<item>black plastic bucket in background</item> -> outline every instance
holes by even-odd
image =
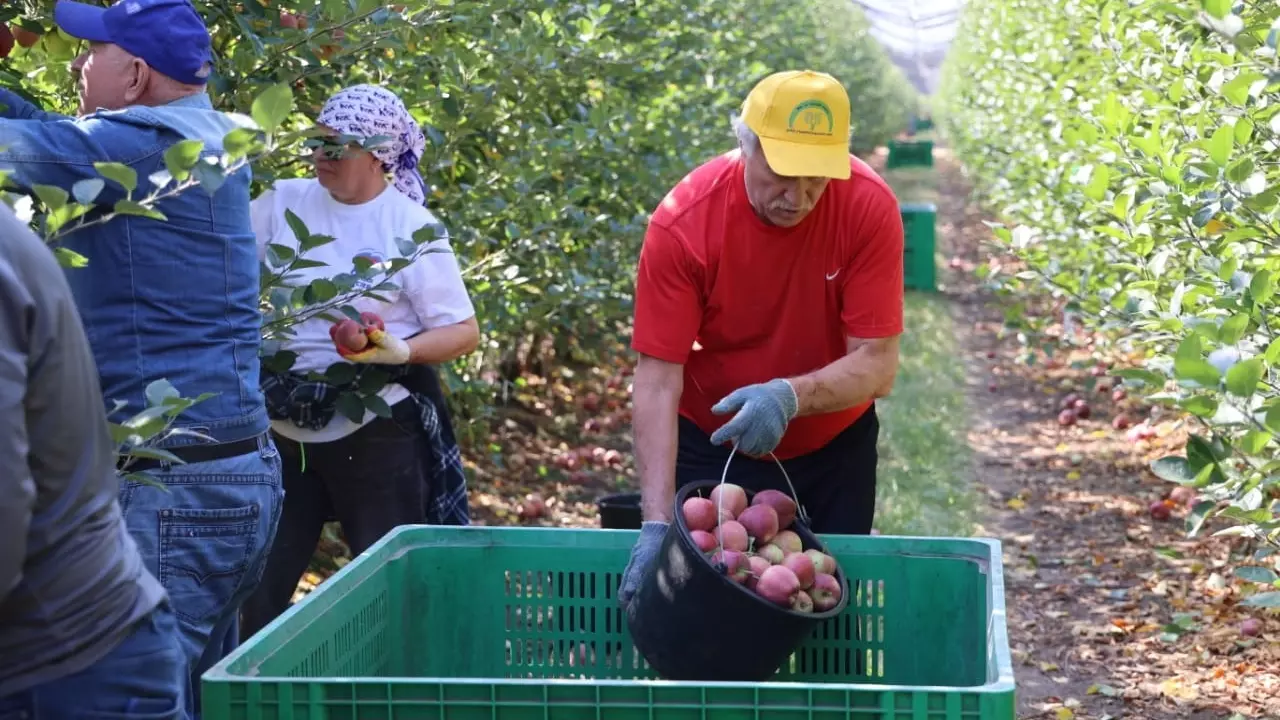
[[[601,527],[605,529],[616,529],[637,530],[641,528],[642,519],[639,493],[622,493],[602,497],[597,502]]]
[[[625,613],[635,647],[662,679],[675,680],[763,682],[771,678],[818,626],[843,612],[848,603],[849,587],[843,568],[838,568],[835,576],[841,588],[840,602],[826,612],[803,613],[776,605],[724,575],[691,541],[682,509],[685,499],[694,495],[707,497],[719,481],[703,481],[686,485],[676,494],[674,514],[651,572],[642,580]],[[801,537],[804,549],[816,548],[831,553],[798,517],[789,528]],[[747,490],[748,502],[755,493]]]

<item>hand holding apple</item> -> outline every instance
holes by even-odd
[[[330,329],[330,334],[338,352],[343,358],[352,362],[379,364],[403,364],[409,361],[410,353],[408,345],[402,340],[386,332],[384,322],[376,313],[362,311],[360,324],[347,318],[333,325]]]

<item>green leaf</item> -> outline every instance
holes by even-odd
[[[1208,147],[1211,159],[1220,167],[1225,167],[1230,160],[1234,146],[1234,129],[1229,125],[1222,125],[1209,140]]]
[[[345,362],[337,362],[330,365],[325,371],[324,375],[326,382],[336,386],[343,386],[355,380],[357,373],[357,369],[355,365]]]
[[[1195,475],[1186,458],[1177,456],[1167,456],[1151,462],[1150,466],[1153,473],[1162,479],[1171,482],[1181,484],[1189,484],[1194,481]]]
[[[1242,566],[1235,568],[1234,574],[1238,577],[1251,582],[1264,583],[1271,583],[1280,578],[1275,572],[1267,568],[1259,566]]]
[[[51,211],[57,211],[65,206],[69,197],[68,192],[60,187],[36,184],[32,186],[32,190],[44,205],[48,207]]]
[[[1251,397],[1255,392],[1265,372],[1265,368],[1261,359],[1256,357],[1235,364],[1226,373],[1226,387],[1229,392],[1240,397]]]
[[[136,189],[137,181],[137,172],[126,165],[119,163],[111,163],[97,162],[93,167],[104,177],[114,181],[121,185],[127,194],[131,194]]]
[[[294,100],[291,85],[284,83],[279,83],[269,87],[253,100],[251,110],[251,116],[261,129],[269,135],[274,134],[292,111],[294,106]]]
[[[301,245],[304,242],[310,237],[310,233],[304,221],[290,209],[286,208],[284,214],[286,222]]]
[[[185,464],[185,461],[170,451],[160,448],[145,446],[130,447],[126,454],[132,457],[149,459],[167,462],[180,465]]]
[[[1229,180],[1238,184],[1246,181],[1253,173],[1256,167],[1253,158],[1246,156],[1233,163],[1227,170],[1226,175]]]
[[[1269,408],[1265,414],[1263,422],[1267,429],[1276,434],[1280,435],[1280,403],[1276,403]]]
[[[1165,377],[1155,372],[1140,368],[1125,368],[1121,369],[1113,370],[1111,374],[1126,380],[1135,380],[1144,384],[1159,387],[1163,386],[1165,382]],[[1277,353],[1280,354],[1280,347],[1277,347]]]
[[[1255,303],[1265,304],[1269,301],[1273,294],[1275,289],[1275,275],[1269,270],[1264,270],[1257,271],[1252,277],[1249,288],[1251,297]],[[1268,361],[1271,362],[1270,357],[1270,349],[1268,349]]]
[[[380,418],[388,419],[392,417],[392,411],[389,405],[379,395],[373,394],[365,396],[364,401],[365,408]]]
[[[192,169],[199,160],[205,143],[201,140],[189,139],[179,142],[169,147],[165,152],[163,158],[165,165],[171,176],[180,182],[185,181],[189,176]]]
[[[54,252],[60,265],[67,268],[83,268],[88,266],[88,261],[86,257],[81,254],[64,247],[59,246],[54,248]]]
[[[224,151],[233,159],[238,159],[248,154],[259,142],[259,132],[251,128],[237,128],[226,134],[223,140]]]
[[[1280,591],[1274,591],[1272,592],[1260,593],[1247,598],[1239,604],[1252,607],[1275,608],[1280,608]]]
[[[1232,0],[1202,0],[1202,7],[1209,15],[1217,19],[1222,19],[1231,13]]]
[[[154,209],[145,206],[131,200],[118,200],[113,209],[114,213],[146,217],[157,220],[163,221],[167,220],[166,216]]]
[[[293,249],[282,244],[274,243],[267,244],[267,258],[270,265],[274,268],[280,268],[286,266],[295,256]]]
[[[1257,429],[1253,429],[1246,433],[1240,440],[1238,444],[1239,449],[1244,453],[1250,455],[1257,455],[1262,453],[1265,449],[1271,437],[1270,433]]]
[[[1251,87],[1256,83],[1267,78],[1263,75],[1249,71],[1242,71],[1235,78],[1223,85],[1221,92],[1223,96],[1235,105],[1242,107],[1246,104],[1249,97]]]
[[[145,389],[144,393],[149,405],[154,407],[165,405],[169,399],[178,399],[182,397],[177,389],[166,379],[159,379],[148,384]]]
[[[336,410],[354,423],[359,423],[363,422],[366,408],[360,397],[356,394],[351,392],[343,392],[337,399],[335,403]]]
[[[204,191],[210,195],[216,194],[226,180],[226,175],[222,167],[205,162],[199,162],[191,171],[192,175]]]
[[[1180,381],[1192,382],[1202,387],[1211,388],[1216,387],[1220,380],[1220,375],[1217,369],[1207,361],[1199,358],[1180,358],[1175,359],[1175,376]]]
[[[1247,314],[1242,313],[1235,315],[1223,322],[1218,335],[1220,342],[1225,345],[1235,345],[1241,340],[1247,330],[1250,318]]]
[[[1214,416],[1218,409],[1218,401],[1210,396],[1198,395],[1184,398],[1178,404],[1191,413],[1199,417],[1208,418]]]
[[[86,178],[76,182],[72,187],[72,194],[78,203],[86,205],[91,205],[105,187],[105,181],[101,178]]]

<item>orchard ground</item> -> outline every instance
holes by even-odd
[[[986,292],[973,271],[984,263],[1016,273],[1016,261],[999,253],[984,222],[996,219],[973,202],[962,172],[945,149],[938,149],[932,179],[917,172],[884,171],[903,199],[938,202],[939,293],[908,293],[902,368],[893,395],[882,403],[881,467],[876,527],[881,534],[984,535],[1003,541],[1009,626],[1017,679],[1020,718],[1260,718],[1280,715],[1280,621],[1268,611],[1238,606],[1240,581],[1229,570],[1249,548],[1237,539],[1185,537],[1186,504],[1167,500],[1170,485],[1149,472],[1150,460],[1183,450],[1184,421],[1115,391],[1106,369],[1126,366],[1130,360],[1083,335],[1062,332],[1052,357],[1026,350],[1003,326],[1000,301]],[[512,387],[488,434],[464,448],[476,524],[598,527],[596,500],[602,495],[634,489],[629,430],[630,354],[621,346],[611,367],[563,367],[550,377],[525,376]],[[348,559],[337,533],[331,528],[310,572],[298,588],[299,597]],[[1059,423],[1062,401],[1073,392],[1089,405],[1089,416],[1066,426]],[[1261,631],[1247,637],[1245,626],[1259,621]],[[883,169],[884,148],[869,160]],[[1134,426],[1115,428],[1119,414]]]

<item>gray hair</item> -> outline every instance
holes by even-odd
[[[734,115],[731,119],[731,123],[744,156],[751,156],[760,146],[760,142],[757,135],[745,122],[740,115]]]

